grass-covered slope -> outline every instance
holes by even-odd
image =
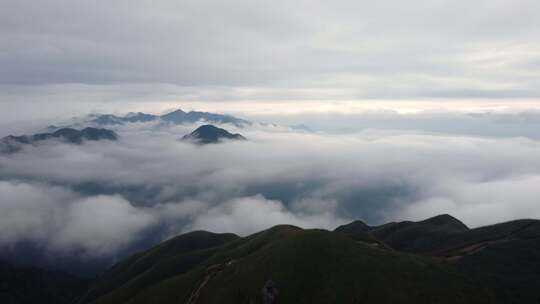
[[[372,237],[388,245],[395,250],[404,251],[441,258],[453,263],[460,271],[491,289],[496,294],[498,303],[540,303],[540,220],[518,220],[472,229],[468,229],[460,222],[446,215],[419,222],[407,222],[391,223],[380,226],[372,227],[357,221],[335,229],[356,239],[360,234],[365,239]]]
[[[156,253],[160,246],[138,255],[113,268],[95,283],[93,296],[85,299],[95,303],[250,303],[408,303],[492,303],[493,298],[483,289],[456,271],[452,265],[441,260],[401,253],[370,245],[341,233],[318,230],[305,230],[291,226],[279,226],[245,238],[232,239],[221,246],[187,252],[179,250],[177,255],[167,255],[167,263],[150,263],[152,267],[136,267],[143,257],[150,255],[162,260]],[[199,258],[196,263],[184,263],[192,253]],[[277,294],[277,302],[271,299]],[[170,254],[176,250],[167,250]]]
[[[419,222],[408,221],[388,223],[380,226],[369,226],[360,221],[356,221],[349,224],[338,227],[335,231],[345,233],[352,236],[358,234],[367,234],[383,242],[396,250],[417,253],[428,254],[439,250],[447,244],[448,238],[454,235],[469,231],[466,225],[449,215],[439,215]]]
[[[147,251],[138,253],[116,265],[99,277],[79,303],[85,303],[107,294],[116,301],[123,301],[132,296],[133,291],[140,290],[173,276],[186,272],[215,254],[218,247],[228,242],[238,239],[236,235],[228,233],[219,234],[202,231],[195,231],[175,237]]]
[[[447,247],[438,254],[454,261],[461,271],[481,281],[494,290],[501,303],[540,303],[540,220],[518,220],[474,229],[467,233],[456,235],[449,239]]]

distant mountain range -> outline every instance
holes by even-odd
[[[238,118],[228,115],[195,111],[185,112],[180,109],[163,115],[158,115],[148,114],[140,112],[136,113],[129,113],[124,116],[118,116],[110,114],[95,114],[90,116],[90,120],[88,122],[100,125],[118,125],[128,123],[139,122],[160,121],[165,123],[178,124],[184,124],[202,122],[221,124],[231,124],[239,127],[243,127],[251,124],[250,121]]]
[[[131,123],[137,123],[154,122],[158,126],[184,125],[193,124],[216,124],[220,125],[227,124],[240,128],[244,128],[255,124],[251,121],[224,114],[196,111],[192,111],[186,112],[180,109],[161,115],[157,115],[140,112],[131,112],[125,115],[103,114],[91,114],[87,116],[76,118],[71,122],[66,123],[59,125],[50,125],[46,127],[45,132],[53,132],[61,128],[83,128],[89,126],[99,128],[103,127],[110,128]],[[255,123],[261,127],[267,127],[272,128],[276,127],[287,128],[293,131],[310,132],[314,132],[314,130],[304,124],[300,124],[287,126],[282,126],[271,123],[261,123]]]
[[[310,304],[345,303],[538,303],[540,296],[540,220],[520,220],[472,229],[449,215],[441,215],[422,221],[394,222],[373,227],[359,221],[338,227],[335,231],[315,229],[306,230],[284,224],[246,237],[240,237],[234,234],[197,231],[179,235],[148,250],[137,253],[115,265],[94,280],[89,289],[82,293],[77,303],[131,303],[185,303],[189,304],[224,303]],[[20,285],[18,291],[29,287],[34,295],[42,292],[37,285]],[[41,288],[58,288],[70,285],[65,283],[52,287],[46,284]]]
[[[112,140],[113,141],[118,139],[118,135],[113,131],[105,129],[88,127],[81,130],[70,128],[62,128],[50,133],[40,133],[32,135],[28,135],[16,136],[10,135],[0,139],[0,151],[5,152],[15,152],[19,150],[22,145],[33,144],[51,139],[55,139],[74,144],[80,144],[84,141]]]
[[[191,133],[186,135],[182,137],[182,140],[189,141],[199,144],[209,144],[216,143],[220,142],[224,140],[246,140],[246,138],[239,134],[233,134],[224,129],[211,125],[204,125],[199,127]]]
[[[29,145],[53,139],[73,144],[80,144],[87,141],[109,140],[114,141],[118,139],[118,135],[114,131],[102,128],[89,127],[79,130],[72,128],[61,128],[53,132],[47,133],[40,133],[32,135],[24,135],[18,136],[10,135],[0,139],[0,153],[11,153],[19,151],[25,145]],[[191,133],[184,136],[181,140],[191,141],[198,144],[205,144],[218,143],[224,140],[246,140],[246,138],[239,134],[233,134],[224,129],[211,125],[202,125]],[[49,128],[54,128],[54,125]]]

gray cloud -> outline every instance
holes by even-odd
[[[322,228],[333,229],[337,223],[345,223],[344,219],[337,218],[332,208],[332,204],[326,204],[322,207],[325,209],[307,213],[302,208],[300,212],[295,213],[285,208],[281,202],[273,200],[268,200],[260,195],[250,197],[243,197],[224,202],[206,211],[196,218],[194,222],[189,226],[189,229],[202,229],[214,231],[230,231],[242,234],[252,231],[259,231],[277,224],[290,224],[308,228]],[[310,204],[308,208],[313,208]]]
[[[63,202],[71,200],[76,196],[72,193],[60,187],[52,187],[43,184],[31,185],[24,183],[5,181],[0,181],[0,191],[1,195],[0,206],[2,213],[2,219],[0,222],[0,227],[3,232],[0,236],[0,243],[7,244],[25,240],[34,241],[41,241],[49,238],[50,231],[54,229],[54,220],[62,207]]]
[[[135,208],[126,200],[118,196],[110,196],[100,195],[89,197],[82,197],[66,188],[39,183],[34,183],[11,181],[0,181],[0,209],[2,213],[0,245],[12,245],[22,241],[26,241],[38,244],[51,252],[58,252],[63,254],[77,252],[86,257],[96,257],[113,254],[123,249],[133,241],[137,240],[139,232],[150,225],[154,219],[152,215],[142,210]]]
[[[94,2],[54,0],[42,2],[6,0],[0,15],[0,63],[2,67],[0,82],[5,88],[3,92],[15,85],[19,94],[30,94],[27,87],[47,85],[54,92],[60,89],[56,85],[85,84],[90,92],[100,92],[100,85],[152,86],[158,95],[162,84],[170,84],[176,96],[216,100],[248,98],[255,99],[354,99],[363,98],[480,97],[501,98],[538,97],[538,57],[540,46],[536,41],[539,34],[538,2],[533,0],[505,1],[416,1],[404,3],[389,1],[277,1],[270,3],[262,1],[167,1],[156,3],[141,1]]]
[[[448,180],[442,185],[436,185],[436,190],[425,195],[427,198],[418,201],[404,206],[400,206],[390,213],[399,218],[406,219],[422,219],[436,213],[450,213],[465,221],[465,222],[487,224],[506,221],[515,218],[540,218],[540,210],[536,207],[538,191],[535,186],[540,180],[540,175],[535,173],[530,175],[510,177],[494,180],[466,182],[459,180]]]
[[[256,115],[253,119],[274,121],[286,125],[305,124],[316,131],[341,134],[342,133],[353,133],[361,131],[380,130],[403,132],[419,132],[428,133],[493,137],[527,137],[533,139],[540,139],[540,134],[536,131],[540,125],[540,111],[536,109],[521,109],[516,107],[516,109],[467,111],[461,110],[445,110],[443,109],[418,111],[413,113],[401,113],[395,110],[388,109],[384,110],[368,110],[356,113],[316,112],[303,112],[287,115]]]
[[[134,207],[126,200],[118,196],[108,196],[101,195],[97,196],[85,198],[70,205],[65,215],[65,221],[61,230],[56,233],[50,241],[50,245],[54,250],[77,249],[82,250],[83,254],[89,256],[97,256],[110,255],[122,250],[133,241],[138,239],[142,230],[147,228],[154,223],[155,218],[143,209]]]

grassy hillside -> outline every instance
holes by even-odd
[[[452,263],[463,273],[493,290],[499,303],[540,303],[540,236],[540,220],[518,220],[472,229],[468,229],[460,222],[446,215],[433,218],[419,222],[408,221],[372,227],[357,221],[335,229],[356,239],[359,234],[366,238],[372,237],[399,251],[403,251],[443,258]]]
[[[378,226],[369,226],[360,221],[356,221],[349,224],[338,227],[335,231],[345,233],[351,236],[359,234],[366,234],[382,242],[399,251],[428,254],[441,249],[447,244],[449,237],[459,234],[465,233],[469,231],[468,227],[458,220],[448,215],[444,214],[421,221],[415,222],[411,221],[393,222]]]
[[[238,236],[229,233],[219,234],[202,231],[195,231],[175,237],[147,251],[138,253],[116,265],[99,277],[79,303],[86,303],[108,293],[115,295],[115,299],[122,301],[130,296],[132,290],[143,289],[157,282],[188,271],[215,254],[218,247],[228,242],[238,239]]]
[[[181,250],[167,250],[167,263],[150,263],[141,268],[137,266],[142,257],[150,255],[155,257],[159,247],[138,255],[113,268],[96,282],[92,296],[85,300],[95,303],[266,303],[321,303],[493,303],[493,297],[485,290],[458,272],[449,263],[436,259],[397,252],[356,240],[343,234],[321,230],[304,230],[291,226],[279,226],[245,238],[232,239],[220,246],[189,251]],[[278,293],[278,301],[271,301],[272,295]],[[263,287],[275,286],[264,291]],[[112,277],[121,278],[115,281]]]

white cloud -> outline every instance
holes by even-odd
[[[14,243],[18,241],[25,240],[40,242],[50,237],[54,232],[57,227],[62,225],[62,222],[56,222],[57,219],[62,219],[62,210],[64,203],[76,197],[74,194],[60,187],[55,187],[44,184],[31,185],[26,183],[6,181],[0,181],[0,232],[0,245]]]
[[[126,200],[118,196],[107,196],[101,195],[99,196],[85,198],[72,203],[66,211],[63,225],[57,233],[50,235],[52,248],[58,248],[63,251],[70,250],[82,250],[84,255],[93,256],[104,256],[113,254],[123,249],[133,241],[142,238],[139,234],[154,223],[155,217],[142,208],[135,208]]]
[[[346,220],[338,218],[331,212],[323,212],[309,215],[303,214],[296,214],[285,208],[281,202],[274,200],[269,200],[259,195],[258,196],[237,198],[218,205],[208,210],[196,217],[193,223],[189,228],[196,230],[207,230],[217,232],[224,231],[236,233],[242,235],[246,235],[260,231],[276,225],[287,224],[295,225],[304,228],[322,228],[333,229],[339,224],[346,222]]]
[[[75,253],[90,257],[98,257],[111,255],[123,250],[134,241],[142,238],[139,233],[150,227],[155,222],[155,216],[143,208],[135,208],[127,201],[118,196],[111,196],[101,195],[82,198],[73,192],[62,187],[43,184],[4,181],[0,181],[0,228],[2,232],[0,236],[0,246],[10,246],[22,241],[29,241],[51,251],[64,254]]]
[[[234,232],[244,235],[279,224],[290,224],[306,227],[333,228],[348,220],[361,219],[373,224],[400,219],[419,219],[445,212],[455,215],[469,225],[473,226],[526,217],[540,217],[540,208],[535,204],[540,173],[540,165],[537,161],[540,145],[538,141],[525,138],[478,137],[398,130],[370,130],[347,134],[334,134],[291,132],[286,129],[259,126],[235,131],[244,134],[249,140],[216,145],[196,146],[177,140],[196,126],[160,127],[141,124],[121,126],[116,129],[121,136],[118,142],[89,142],[79,146],[55,143],[30,147],[14,154],[0,156],[0,227],[5,231],[0,237],[0,245],[11,245],[24,240],[40,243],[51,252],[76,252],[84,256],[110,256],[194,229]],[[523,122],[511,116],[503,118],[513,124]],[[472,115],[471,121],[485,119]]]
[[[540,218],[540,209],[538,205],[540,175],[531,175],[529,176],[505,177],[500,179],[485,181],[476,181],[467,183],[463,181],[458,181],[438,186],[438,191],[426,194],[427,198],[417,202],[409,203],[403,206],[399,206],[392,212],[393,216],[405,219],[421,219],[429,217],[435,214],[450,213],[466,223],[476,226],[487,225],[519,218]]]

